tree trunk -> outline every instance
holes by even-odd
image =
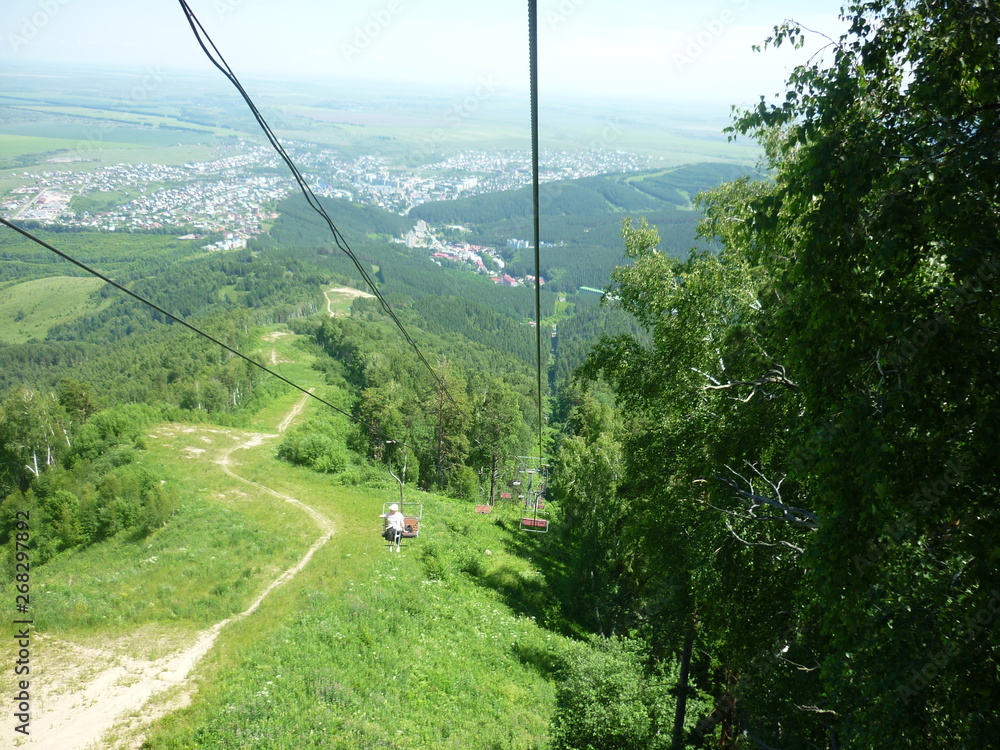
[[[34,474],[36,478],[40,476],[40,473],[38,465],[37,453],[34,451],[32,451],[32,462],[33,466],[26,464],[26,468]]]
[[[681,750],[683,746],[683,732],[688,690],[689,671],[695,632],[693,621],[689,626],[681,656],[680,671],[677,688],[677,698],[672,743],[673,750]]]
[[[489,503],[492,507],[495,501],[495,490],[497,473],[497,469],[499,457],[494,454],[491,470],[491,481],[489,499]]]

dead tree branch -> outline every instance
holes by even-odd
[[[730,380],[724,383],[718,379],[702,371],[691,368],[712,382],[703,386],[706,391],[749,387],[750,389],[746,396],[734,398],[744,403],[748,402],[756,395],[758,391],[769,386],[778,385],[791,389],[799,388],[797,384],[788,377],[784,366],[776,363],[772,363],[772,368],[755,380]]]
[[[730,487],[743,501],[748,520],[781,521],[813,531],[819,529],[819,520],[815,514],[807,510],[786,503],[781,500],[780,487],[784,477],[776,481],[767,478],[754,466],[748,462],[748,466],[755,472],[761,481],[768,485],[769,495],[763,495],[755,490],[753,480],[742,476],[731,467],[726,467],[749,489],[745,489],[738,481],[730,477],[716,476],[714,478]],[[763,508],[779,512],[777,516],[759,516],[758,511]]]

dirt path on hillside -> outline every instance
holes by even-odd
[[[234,481],[252,486],[265,493],[301,508],[316,521],[321,534],[299,561],[267,586],[245,610],[198,633],[193,640],[154,660],[132,658],[124,653],[144,637],[155,638],[153,634],[140,634],[100,648],[90,648],[49,637],[38,636],[39,661],[47,651],[55,669],[45,671],[38,681],[44,684],[32,718],[32,737],[26,747],[57,750],[84,750],[88,748],[138,748],[144,740],[142,729],[160,717],[190,703],[192,689],[186,680],[198,662],[211,648],[223,627],[251,615],[270,593],[290,580],[306,566],[316,551],[330,539],[334,532],[333,524],[327,517],[297,499],[241,477],[231,469],[231,457],[235,451],[255,447],[278,437],[302,411],[308,398],[305,394],[279,424],[279,434],[231,433],[238,441],[213,458]],[[167,698],[148,706],[150,699],[162,694]],[[113,727],[117,736],[104,737]]]
[[[335,317],[336,313],[332,308],[332,301],[329,295],[333,292],[346,295],[352,297],[374,298],[374,295],[355,289],[347,287],[333,287],[323,292],[327,302],[327,310],[330,317]]]

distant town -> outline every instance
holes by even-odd
[[[214,232],[228,232],[247,238],[261,232],[271,207],[294,190],[295,184],[271,149],[241,140],[234,146],[221,147],[219,159],[179,167],[153,164],[123,164],[87,169],[24,170],[20,176],[23,184],[7,192],[0,205],[7,218],[112,231],[182,227]],[[361,202],[405,215],[411,208],[424,202],[444,200],[523,187],[531,181],[527,154],[464,152],[440,162],[413,169],[394,167],[378,156],[364,156],[349,163],[330,150],[311,150],[307,144],[292,144],[289,151],[317,195]],[[541,181],[573,179],[594,175],[637,171],[646,167],[646,159],[624,152],[546,152],[542,161]],[[75,197],[120,195],[118,204],[97,213],[74,207]],[[67,161],[52,159],[61,166]]]
[[[212,239],[204,246],[211,251],[244,248],[248,240],[266,230],[267,223],[277,218],[276,204],[298,188],[271,149],[242,139],[217,149],[218,158],[207,162],[192,162],[179,167],[155,164],[122,164],[94,167],[65,158],[52,159],[53,170],[26,169],[19,175],[21,183],[0,199],[0,209],[8,219],[103,231],[177,231],[181,239]],[[316,195],[374,205],[404,215],[423,202],[446,200],[521,187],[530,182],[529,155],[522,153],[463,152],[439,162],[409,169],[394,166],[374,154],[346,162],[338,153],[295,142],[286,145]],[[439,233],[421,221],[398,241],[410,248],[426,248],[434,262],[451,261],[490,276],[496,283],[511,286],[534,282],[534,278],[516,279],[504,273],[504,263],[496,249],[443,240]],[[543,153],[541,180],[549,181],[642,170],[648,163],[643,158],[621,151],[551,151]],[[512,238],[508,246],[520,249],[530,247],[527,240]]]

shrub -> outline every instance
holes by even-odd
[[[278,457],[297,465],[305,466],[322,473],[339,473],[344,471],[350,463],[350,457],[345,444],[344,425],[331,418],[315,418],[307,421],[287,434],[278,449]]]
[[[675,700],[668,692],[673,680],[665,681],[663,675],[650,675],[646,669],[644,656],[638,643],[627,638],[595,639],[592,648],[580,650],[577,658],[570,661],[557,690],[557,708],[553,723],[553,750],[603,750],[608,747],[620,750],[645,750],[669,747]]]
[[[421,554],[421,558],[429,580],[445,580],[450,574],[449,566],[445,552],[437,542],[433,541],[429,541],[422,547]]]
[[[136,404],[125,404],[95,414],[84,424],[75,438],[72,450],[72,458],[96,459],[106,453],[111,446],[126,445],[142,448],[142,434],[145,428],[154,421],[160,418],[159,412],[151,406]]]
[[[485,565],[479,553],[472,550],[466,550],[460,557],[458,565],[459,570],[474,577],[479,577],[483,575],[485,571]]]
[[[479,489],[478,478],[472,469],[464,465],[457,468],[454,473],[449,482],[448,489],[448,494],[456,498],[466,500],[474,500],[478,498],[479,494]]]

